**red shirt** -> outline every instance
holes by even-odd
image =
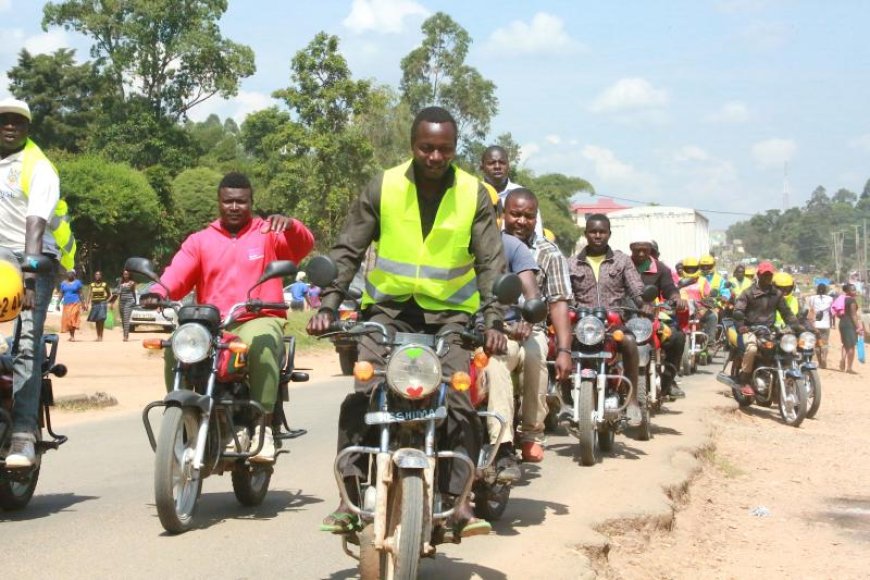
[[[312,249],[314,242],[313,234],[298,220],[292,220],[287,230],[280,234],[259,232],[267,221],[255,216],[252,221],[235,235],[226,230],[218,219],[206,228],[189,236],[164,272],[160,281],[170,289],[169,298],[179,300],[195,288],[197,303],[214,305],[220,310],[222,318],[226,316],[233,305],[246,300],[247,293],[263,272],[266,264],[276,260],[291,260],[298,264]],[[270,302],[283,302],[283,283],[279,277],[265,282],[252,291],[251,297]],[[286,312],[278,310],[264,310],[258,315],[247,313],[241,316],[241,320],[263,316],[286,317]],[[155,287],[153,291],[165,295],[163,288]]]

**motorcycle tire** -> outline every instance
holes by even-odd
[[[401,469],[390,491],[389,510],[387,515],[386,538],[390,538],[393,546],[392,552],[382,551],[380,555],[380,568],[384,577],[396,580],[412,580],[417,578],[422,548],[422,533],[424,502],[424,487],[421,470]]]
[[[612,452],[615,440],[615,433],[609,426],[604,426],[598,429],[598,442],[601,453],[608,453]]]
[[[155,456],[155,502],[161,524],[168,533],[175,534],[185,532],[193,526],[196,507],[202,482],[201,478],[187,479],[184,474],[188,471],[186,463],[192,461],[197,442],[199,419],[198,410],[171,406],[166,408],[162,421]]]
[[[381,556],[374,546],[374,524],[368,524],[358,533],[358,538],[360,550],[359,555],[359,564],[358,566],[361,580],[379,580],[383,577],[381,573]]]
[[[239,503],[245,506],[252,507],[260,505],[263,501],[268,491],[272,473],[272,468],[247,465],[240,461],[234,465],[231,473],[232,485],[235,496]]]
[[[559,425],[558,415],[562,407],[561,399],[557,396],[547,396],[546,399],[548,407],[548,412],[544,420],[545,433],[554,433],[558,431]]]
[[[651,431],[651,416],[650,407],[648,403],[648,376],[645,374],[639,374],[638,378],[637,393],[637,398],[641,411],[641,424],[636,429],[637,439],[641,441],[646,441],[650,440],[652,436]]]
[[[585,466],[594,465],[599,460],[598,441],[598,435],[594,418],[595,410],[595,384],[589,380],[581,382],[579,393],[579,408],[578,433],[579,443],[578,448],[581,464]]]
[[[820,406],[822,397],[821,390],[821,381],[817,370],[803,370],[804,379],[807,386],[807,403],[808,409],[806,415],[807,418],[814,418]]]
[[[703,366],[707,366],[709,363],[709,358],[707,353],[703,352],[701,352],[698,356],[698,365]]]
[[[342,348],[342,349],[338,351],[339,357],[340,367],[343,375],[348,376],[352,375],[355,363],[357,362],[358,356],[357,349]]]
[[[491,521],[495,521],[501,518],[507,506],[510,496],[512,486],[508,483],[501,483],[497,482],[490,484],[481,482],[475,489],[474,494],[474,509],[476,517]]]
[[[807,394],[805,389],[803,383],[799,383],[793,379],[788,379],[785,388],[786,395],[792,398],[791,404],[784,396],[779,396],[779,408],[781,417],[788,426],[799,427],[806,416],[807,412]],[[779,388],[778,384],[775,388]]]
[[[7,511],[14,511],[23,509],[27,506],[35,491],[39,475],[40,469],[37,465],[26,477],[23,481],[11,481],[7,479],[0,480],[0,510]]]
[[[732,393],[735,400],[737,401],[740,408],[747,408],[751,406],[753,402],[753,397],[748,397],[741,392],[739,388],[732,388]]]

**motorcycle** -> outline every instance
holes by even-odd
[[[485,419],[490,416],[502,424],[496,444],[484,446],[476,462],[462,453],[439,449],[437,425],[447,417],[447,389],[467,390],[472,386],[469,373],[458,372],[450,376],[442,375],[440,359],[450,347],[449,340],[458,334],[464,348],[472,349],[483,345],[483,337],[470,326],[463,330],[431,335],[416,333],[390,333],[383,325],[373,322],[339,322],[334,322],[325,337],[339,333],[356,338],[370,334],[388,349],[382,371],[377,371],[366,361],[356,363],[353,375],[360,381],[370,381],[374,376],[383,377],[372,393],[373,408],[365,416],[366,425],[379,426],[379,446],[373,447],[358,445],[342,449],[335,458],[334,473],[342,500],[361,521],[357,528],[342,535],[343,550],[358,561],[361,578],[416,578],[421,557],[434,557],[437,545],[450,541],[459,542],[459,537],[452,538],[446,522],[454,511],[435,490],[440,459],[464,462],[468,469],[468,480],[454,505],[460,505],[471,495],[476,473],[486,473],[507,430],[506,421],[499,414],[479,411],[481,429],[485,429]],[[370,480],[362,484],[359,505],[353,501],[340,468],[345,459],[354,454],[370,455]],[[515,302],[521,293],[521,283],[516,275],[506,274],[496,281],[493,300],[508,304]],[[308,277],[320,286],[328,286],[335,277],[335,264],[326,257],[316,257],[308,264]],[[530,301],[524,308],[524,312],[537,302],[538,321],[546,315],[546,305],[540,301]],[[357,555],[349,548],[349,544],[360,546]]]
[[[777,403],[782,419],[787,425],[798,427],[807,415],[807,391],[806,380],[816,371],[813,363],[801,364],[801,351],[806,349],[798,345],[815,344],[813,333],[804,332],[798,337],[788,329],[778,330],[757,324],[749,329],[756,337],[758,349],[750,383],[754,395],[747,396],[742,393],[739,378],[743,348],[742,339],[736,330],[729,331],[729,356],[716,379],[732,388],[733,396],[741,408],[749,407],[754,403],[762,407],[769,407]],[[735,313],[735,318],[739,323],[740,313]],[[725,372],[730,363],[730,372]]]
[[[709,338],[703,330],[702,321],[707,312],[715,309],[714,295],[717,291],[713,290],[710,297],[697,301],[689,301],[688,319],[682,327],[686,337],[686,347],[682,365],[682,375],[689,375],[697,372],[697,367],[707,365],[712,359],[709,348]]]
[[[585,466],[592,466],[600,459],[600,452],[608,452],[612,450],[616,433],[623,431],[628,421],[625,411],[632,394],[637,385],[633,385],[624,374],[617,344],[624,339],[620,312],[640,314],[641,310],[625,307],[614,307],[609,310],[602,307],[591,308],[581,307],[575,309],[578,321],[574,330],[575,337],[572,355],[575,366],[570,378],[570,408],[563,410],[559,417],[566,421],[569,432],[578,438],[580,463]],[[659,292],[653,285],[644,288],[643,299],[650,303]],[[645,404],[639,395],[638,400],[643,413]]]
[[[813,362],[813,356],[816,351],[817,343],[820,339],[811,333],[801,333],[798,342],[798,352],[800,356],[800,362],[799,364],[806,388],[807,404],[807,410],[806,417],[811,419],[815,417],[819,409],[822,398],[821,390],[822,386],[817,364]]]
[[[262,275],[249,291],[246,301],[233,305],[222,321],[218,308],[205,304],[183,304],[167,300],[159,300],[156,307],[176,309],[179,324],[169,340],[156,338],[143,341],[144,348],[158,350],[171,347],[177,361],[173,389],[161,400],[150,403],[143,410],[142,417],[149,443],[155,452],[154,494],[159,520],[166,531],[173,534],[182,533],[192,528],[203,479],[230,471],[235,498],[244,506],[256,506],[262,502],[268,490],[274,465],[253,462],[249,459],[259,453],[264,443],[266,413],[272,411],[272,428],[278,456],[289,451],[282,449],[281,442],[305,435],[306,430],[289,428],[282,403],[289,400],[288,383],[308,381],[308,374],[294,370],[295,337],[284,337],[284,351],[279,380],[279,396],[274,408],[269,411],[251,398],[244,364],[248,346],[225,331],[242,313],[288,309],[284,302],[271,303],[249,298],[252,290],[269,279],[296,275],[296,266],[290,261],[273,261],[267,265]],[[124,266],[126,270],[142,275],[159,284],[159,279],[151,263],[143,258],[129,258]],[[155,438],[150,414],[157,407],[165,408],[159,432]],[[260,436],[253,441],[251,435],[257,432]]]
[[[331,339],[335,349],[339,357],[340,367],[343,375],[348,376],[353,374],[353,369],[358,357],[358,349],[356,341],[342,336],[336,336]],[[355,289],[351,289],[348,296],[340,305],[338,309],[338,318],[342,321],[355,321],[359,319],[360,304],[362,293]]]
[[[43,334],[42,345],[44,355],[41,370],[42,379],[39,400],[39,415],[35,446],[36,460],[33,466],[25,469],[11,469],[6,467],[5,453],[9,448],[12,432],[13,381],[12,377],[13,361],[20,339],[21,325],[16,323],[13,337],[7,338],[0,336],[0,456],[0,509],[10,511],[26,508],[34,493],[38,482],[43,454],[49,450],[56,450],[69,439],[65,436],[55,433],[52,428],[50,409],[54,404],[52,377],[63,378],[67,373],[67,367],[56,362],[59,341],[57,333]],[[25,256],[21,262],[21,271],[36,273],[53,271],[53,267],[49,259],[41,256]],[[47,433],[51,440],[44,439],[43,430]]]

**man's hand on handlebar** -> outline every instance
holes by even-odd
[[[165,300],[161,295],[154,293],[148,293],[142,294],[139,298],[139,306],[145,309],[155,309],[161,306],[161,303]]]
[[[487,329],[484,334],[484,349],[488,354],[493,355],[502,354],[506,352],[507,346],[507,339],[505,335],[502,331],[494,329]]]
[[[328,310],[323,310],[314,315],[309,321],[306,328],[307,333],[310,335],[318,336],[329,331],[329,327],[334,320],[334,314]]]

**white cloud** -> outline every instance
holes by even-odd
[[[850,140],[847,144],[852,148],[859,149],[867,153],[870,153],[870,133],[864,134]]]
[[[28,50],[31,54],[47,54],[52,53],[62,48],[70,48],[70,43],[67,35],[64,30],[57,29],[31,36],[24,41],[24,48]]]
[[[749,120],[751,115],[746,104],[740,101],[731,101],[726,103],[718,110],[709,116],[708,120],[715,123],[732,124],[744,123]]]
[[[25,32],[21,29],[16,28],[14,29],[0,29],[0,36],[4,39],[4,43],[0,43],[0,54],[13,55],[17,55],[25,38]]]
[[[610,149],[594,145],[586,145],[581,151],[581,156],[592,163],[595,179],[590,180],[599,191],[606,192],[621,193],[630,197],[647,199],[660,197],[657,178],[653,175],[641,171],[617,158],[616,154]]]
[[[402,32],[405,18],[411,16],[427,16],[430,12],[423,6],[413,0],[353,0],[350,14],[342,21],[343,25],[355,33],[360,33],[368,31],[397,34]]]
[[[630,165],[619,160],[612,150],[606,148],[593,145],[586,145],[582,151],[582,156],[593,163],[594,169],[598,177],[605,181],[616,182],[628,181],[634,178],[638,172]]]
[[[660,108],[666,106],[669,100],[669,96],[666,90],[656,88],[644,78],[623,78],[618,81],[598,95],[589,107],[591,111],[597,113],[605,113]]]
[[[572,39],[565,30],[563,20],[556,16],[543,12],[535,13],[530,22],[515,20],[505,27],[495,30],[491,35],[485,45],[487,51],[514,55],[525,54],[556,54],[575,51],[582,48],[580,44]]]
[[[706,161],[710,159],[709,154],[703,149],[694,145],[688,145],[681,148],[675,152],[673,157],[675,161],[682,163],[689,162]]]
[[[545,139],[548,143],[556,145],[561,144],[562,140],[560,136],[556,134],[550,134],[545,137]]]
[[[537,144],[532,142],[526,144],[522,144],[520,148],[520,157],[519,164],[524,164],[531,158],[537,155],[541,151],[541,147]]]
[[[764,167],[780,167],[793,158],[797,150],[797,144],[791,139],[771,138],[754,144],[751,149],[752,154],[759,166]]]
[[[270,96],[262,93],[246,91],[240,91],[236,97],[228,100],[213,97],[192,109],[189,116],[191,120],[199,122],[206,120],[212,114],[216,114],[223,119],[231,117],[240,125],[248,115],[256,111],[265,109],[276,104]]]
[[[741,30],[739,35],[744,42],[755,49],[766,51],[778,49],[787,43],[791,34],[789,28],[786,24],[778,22],[765,22],[757,21],[749,24]]]

